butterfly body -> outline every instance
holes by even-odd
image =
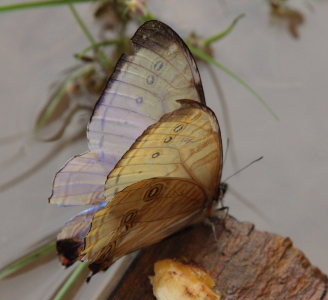
[[[88,260],[93,273],[107,269],[115,260],[128,253],[157,242],[169,235],[189,225],[200,221],[210,215],[218,197],[222,166],[222,146],[219,125],[215,115],[205,104],[202,86],[196,65],[187,47],[172,29],[157,21],[150,21],[141,26],[133,38],[135,52],[131,55],[122,57],[95,109],[88,128],[88,135],[90,151],[69,161],[56,176],[54,183],[54,190],[50,202],[65,205],[88,204],[92,207],[69,220],[58,237],[57,248],[63,264],[70,265],[77,259]]]

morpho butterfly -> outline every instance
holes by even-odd
[[[85,205],[90,207],[67,222],[57,238],[57,248],[62,265],[69,266],[77,260],[88,260],[93,273],[107,269],[114,261],[128,253],[157,242],[188,225],[201,221],[212,214],[216,207],[220,194],[220,182],[222,167],[222,144],[219,126],[216,116],[206,105],[200,77],[196,64],[187,46],[182,40],[170,27],[158,21],[149,21],[142,25],[132,38],[133,55],[122,55],[104,91],[94,109],[87,131],[88,142],[90,151],[71,159],[55,176],[52,195],[48,201],[62,206]]]

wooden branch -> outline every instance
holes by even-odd
[[[174,258],[186,262],[190,262],[203,267],[216,280],[216,288],[228,299],[287,299],[328,300],[328,279],[319,269],[313,266],[300,250],[294,247],[290,239],[273,234],[255,230],[253,224],[246,222],[240,223],[232,217],[227,217],[224,224],[218,219],[212,220],[215,226],[216,240],[213,229],[209,225],[201,224],[196,225],[174,235],[157,244],[143,250],[128,270],[116,289],[109,299],[114,300],[154,300],[149,277],[154,274],[153,270],[155,261],[166,258]]]

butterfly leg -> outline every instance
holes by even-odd
[[[220,219],[221,219],[225,220],[227,217],[229,213],[229,208],[228,206],[224,206],[221,202],[221,207],[215,209],[217,210],[214,211],[214,215]]]
[[[223,206],[219,208],[215,208],[212,214],[212,215],[205,219],[205,224],[210,226],[212,230],[214,237],[215,241],[218,242],[216,226],[219,223],[221,223],[224,229],[230,232],[230,231],[225,225],[225,221],[228,215],[229,207],[225,206]],[[223,211],[223,216],[222,214]]]
[[[227,231],[231,233],[231,230],[227,227],[226,226],[226,220],[229,215],[229,207],[227,206],[222,205],[222,203],[221,202],[221,207],[219,207],[215,209],[211,218],[215,218],[221,220],[223,228]]]
[[[210,226],[212,230],[213,235],[216,242],[218,242],[217,233],[215,225],[216,225],[215,222],[218,219],[214,217],[209,217],[204,220],[204,222],[205,224]]]

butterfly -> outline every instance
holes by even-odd
[[[61,206],[86,205],[90,207],[68,221],[57,237],[57,250],[62,264],[68,266],[79,260],[88,260],[90,270],[94,273],[105,270],[115,261],[126,254],[157,242],[188,225],[201,221],[211,214],[218,201],[222,166],[222,144],[219,125],[216,116],[206,105],[201,79],[195,62],[187,46],[177,34],[168,26],[158,21],[148,21],[140,27],[132,38],[133,53],[122,55],[101,96],[95,107],[87,129],[89,151],[70,160],[55,176],[50,202]]]

